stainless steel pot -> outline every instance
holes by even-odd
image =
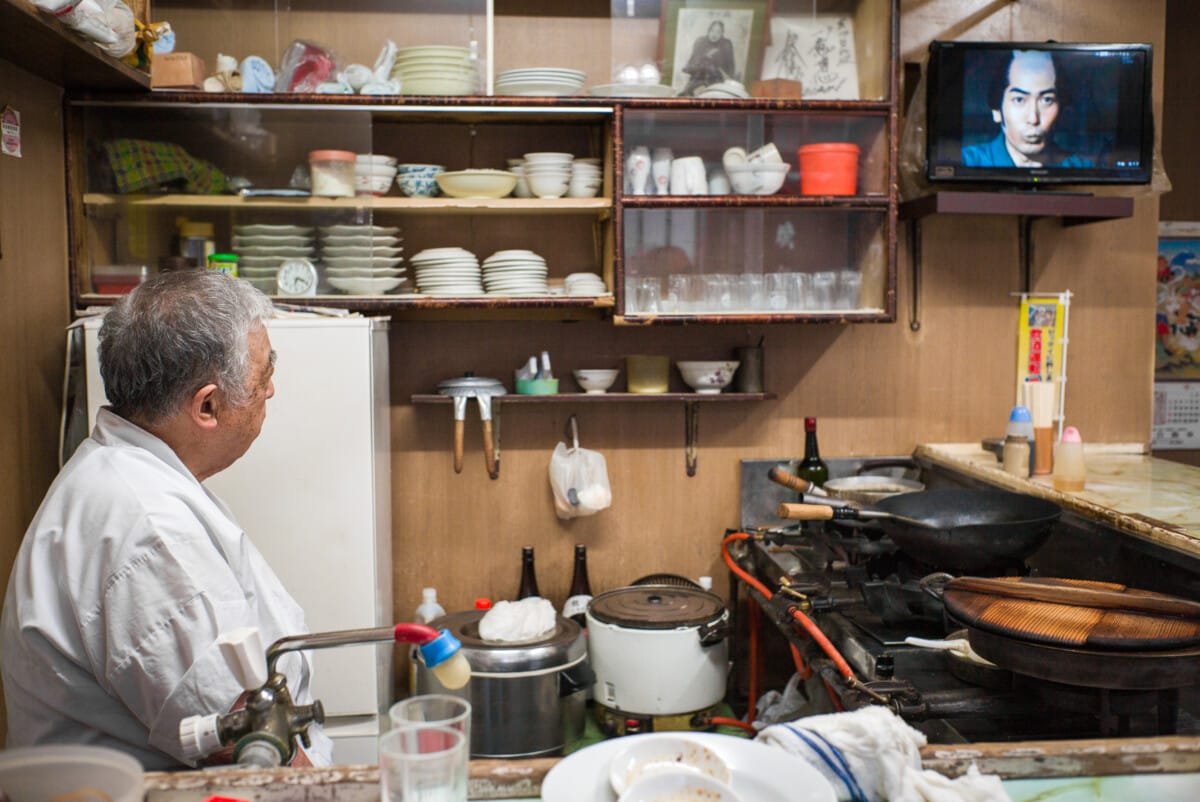
[[[471,756],[477,757],[507,758],[558,755],[567,743],[582,736],[585,712],[585,693],[592,676],[587,663],[587,643],[581,628],[574,621],[559,616],[554,631],[538,641],[511,643],[492,643],[480,639],[478,625],[485,612],[476,610],[446,615],[432,622],[430,626],[447,629],[462,642],[462,653],[472,668],[471,682],[457,691],[447,690],[425,665],[417,660],[416,685],[417,693],[449,693],[467,698],[472,704]]]
[[[601,705],[616,710],[650,716],[676,715],[706,709],[725,697],[728,659],[729,614],[720,598],[709,592],[690,588],[646,585],[620,588],[595,596],[586,613],[591,666],[595,673],[594,699]]]

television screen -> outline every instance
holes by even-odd
[[[1032,185],[1045,184],[1148,183],[1151,177],[1154,139],[1151,88],[1152,50],[1150,44],[1124,44],[932,41],[927,80],[927,177],[932,181],[1005,182]]]

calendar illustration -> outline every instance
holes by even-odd
[[[1200,449],[1200,382],[1154,382],[1153,427],[1151,449],[1158,450]]]

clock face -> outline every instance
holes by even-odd
[[[301,296],[308,296],[315,295],[317,280],[317,273],[313,264],[305,259],[290,259],[282,262],[277,275],[277,284],[280,295]]]

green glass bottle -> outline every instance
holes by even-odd
[[[805,418],[805,429],[806,435],[804,456],[796,471],[798,477],[808,481],[819,487],[823,487],[829,476],[828,466],[820,457],[817,437],[816,418]]]

